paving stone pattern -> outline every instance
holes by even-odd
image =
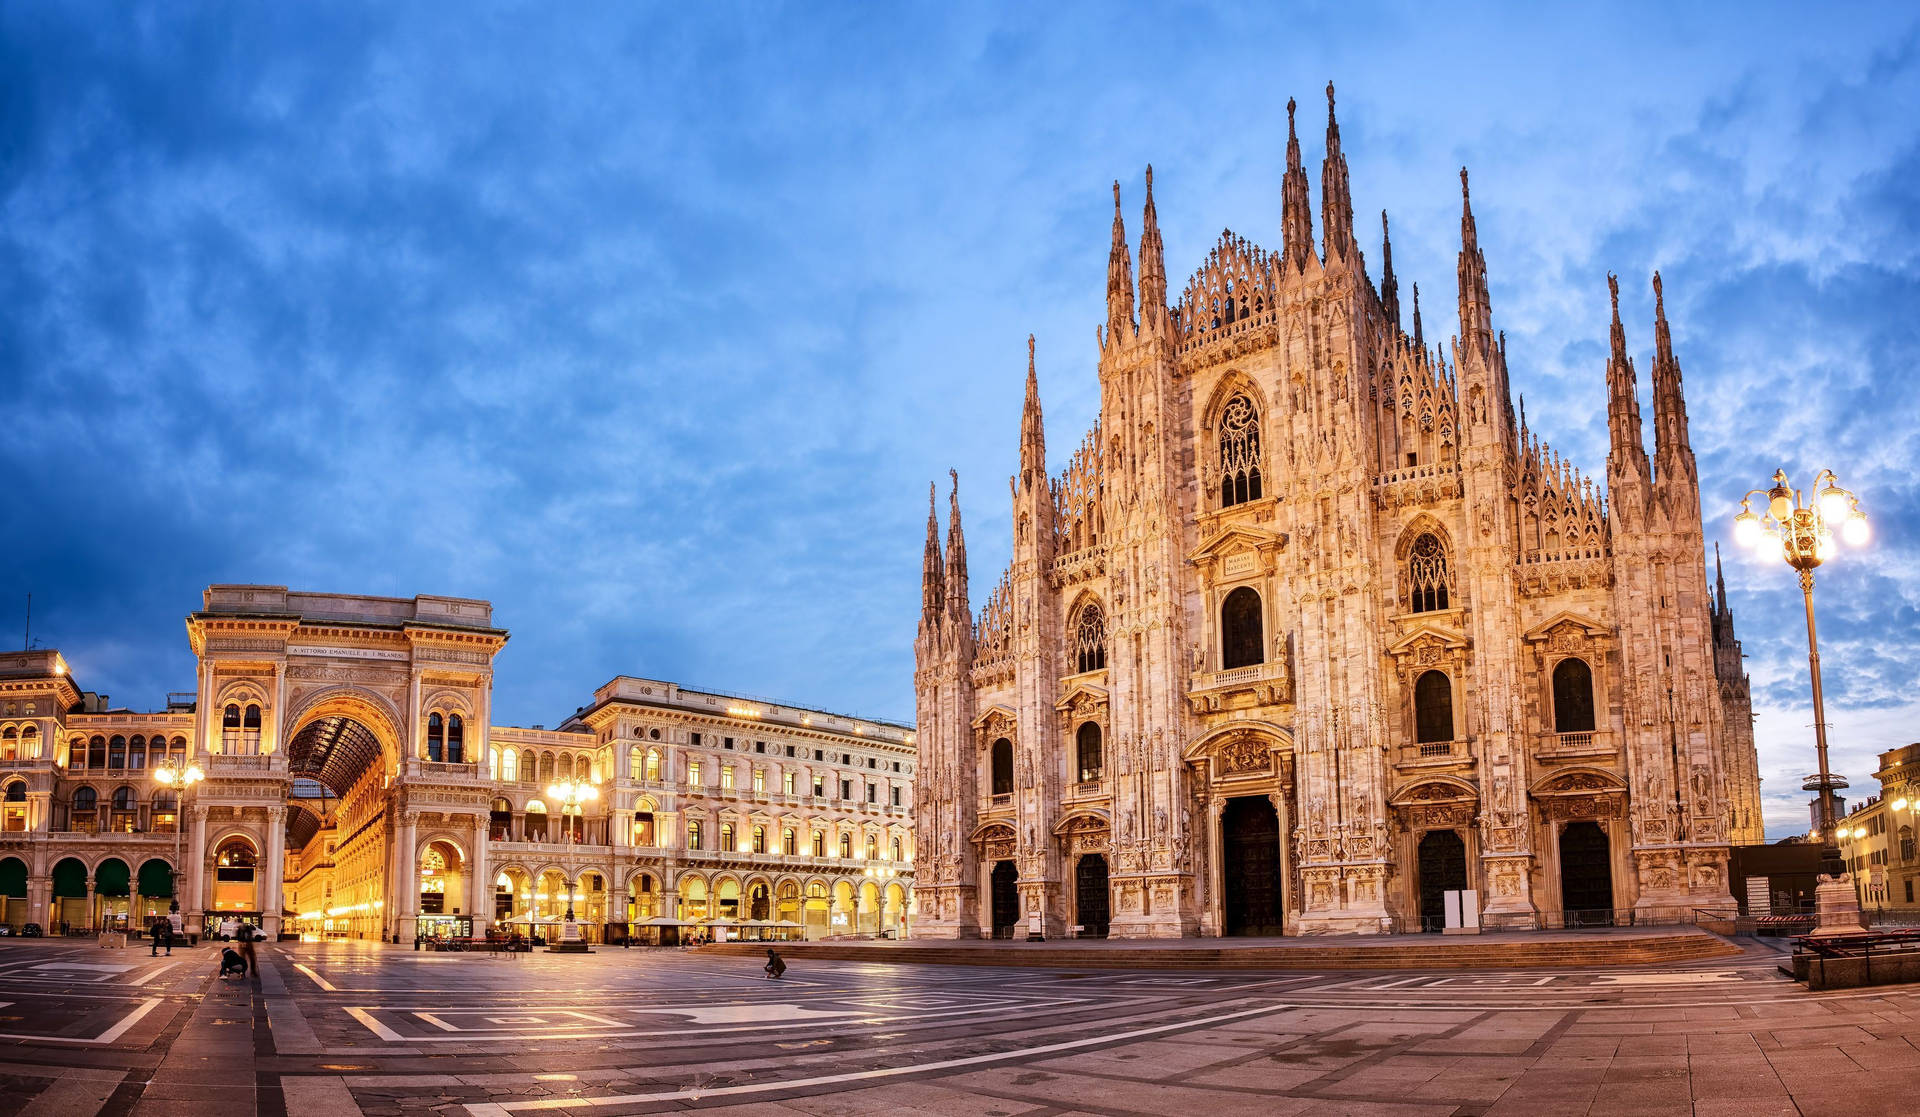
[[[368,944],[292,945],[261,949],[262,969],[252,980],[218,980],[210,946],[158,959],[63,941],[0,944],[0,1114],[444,1114],[483,1117],[681,1112],[779,1114],[1378,1114],[1382,1115],[1767,1114],[1910,1115],[1920,1086],[1920,986],[1810,994],[1779,975],[1773,945],[1744,941],[1741,955],[1651,966],[1469,971],[1154,970],[1146,953],[1139,969],[797,961],[783,982],[765,980],[755,959],[704,952],[600,950],[591,955],[498,957],[434,954]]]

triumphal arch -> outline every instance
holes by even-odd
[[[331,911],[354,937],[412,937],[420,911],[415,869],[430,848],[459,896],[476,896],[475,858],[487,835],[490,799],[484,776],[493,658],[507,640],[484,601],[423,595],[409,599],[289,592],[285,587],[220,585],[205,590],[203,607],[186,621],[198,663],[194,751],[206,777],[185,803],[193,857],[186,884],[189,924],[228,908],[222,893],[244,883],[267,933],[277,934],[284,906],[282,865],[288,848],[305,849],[324,825],[333,831],[323,859],[331,872]]]

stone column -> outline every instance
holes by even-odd
[[[269,941],[275,941],[280,931],[285,867],[285,824],[286,806],[276,806],[267,809],[267,826],[265,866],[267,875],[262,892],[262,928]]]
[[[1290,852],[1290,820],[1285,797],[1278,792],[1272,792],[1268,797],[1275,810],[1278,827],[1278,884],[1281,894],[1282,931],[1284,935],[1293,931],[1291,916],[1294,910],[1290,887],[1291,875]]]
[[[472,918],[472,934],[479,936],[485,934],[486,924],[491,915],[491,884],[484,858],[489,821],[485,818],[476,818],[473,823],[462,875],[466,914]]]
[[[188,927],[197,931],[206,911],[205,880],[208,851],[206,847],[207,807],[195,805],[190,811],[191,823],[185,854],[189,861],[185,868],[186,896],[183,905],[183,916]]]
[[[86,902],[86,918],[89,929],[96,931],[100,929],[95,906],[95,879],[90,871],[87,879],[85,896]]]
[[[1208,831],[1208,861],[1209,901],[1205,913],[1210,929],[1208,933],[1215,937],[1224,936],[1224,874],[1221,827],[1225,803],[1224,798],[1210,794],[1206,802],[1206,812]]]
[[[389,904],[394,916],[392,923],[395,935],[401,943],[410,943],[416,934],[418,907],[418,862],[415,848],[418,812],[406,811],[400,816],[396,830],[396,859],[400,866],[389,889]]]

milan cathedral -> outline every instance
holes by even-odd
[[[1378,285],[1363,267],[1330,85],[1318,239],[1291,104],[1279,250],[1271,253],[1228,231],[1171,302],[1149,167],[1136,278],[1116,185],[1105,325],[1098,331],[1101,414],[1059,475],[1049,475],[1031,338],[1012,505],[1013,557],[976,615],[970,603],[957,477],[943,547],[937,509],[929,511],[915,677],[921,767],[916,794],[918,937],[1377,933],[1468,926],[1530,928],[1682,917],[1695,906],[1728,903],[1729,845],[1763,840],[1749,695],[1722,583],[1709,594],[1698,483],[1681,382],[1656,273],[1650,459],[1615,279],[1607,383],[1610,442],[1604,490],[1544,444],[1512,406],[1504,335],[1496,331],[1463,168],[1457,337],[1428,345],[1414,288],[1408,332],[1384,227]]]

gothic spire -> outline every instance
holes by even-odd
[[[1397,280],[1393,272],[1389,225],[1387,211],[1382,210],[1383,251],[1383,277],[1380,290],[1384,312],[1396,337],[1400,333],[1401,322]]]
[[[944,576],[948,617],[958,625],[971,624],[971,612],[968,600],[968,581],[965,546],[958,495],[957,470],[949,469],[953,487],[950,498],[950,515]]]
[[[1651,477],[1644,447],[1637,390],[1637,375],[1626,349],[1626,341],[1618,307],[1619,289],[1617,277],[1609,272],[1608,279],[1612,308],[1610,339],[1610,354],[1607,367],[1610,490],[1618,496],[1625,482],[1635,482],[1644,486]]]
[[[1312,236],[1308,184],[1302,165],[1300,149],[1295,127],[1296,102],[1290,98],[1287,105],[1289,118],[1289,134],[1287,148],[1287,168],[1283,181],[1283,259],[1295,273],[1302,271],[1314,251]]]
[[[1685,479],[1692,484],[1696,476],[1690,443],[1680,367],[1673,352],[1669,326],[1664,310],[1664,301],[1661,277],[1656,270],[1652,279],[1656,300],[1656,346],[1651,375],[1653,394],[1657,474],[1664,483],[1668,478]]]
[[[1415,349],[1424,351],[1424,345],[1422,324],[1419,301],[1419,287],[1417,281],[1413,285],[1413,341]]]
[[[929,515],[923,565],[923,627],[936,627],[944,610],[945,596],[943,565],[940,545],[936,498],[937,486],[930,481],[929,490]]]
[[[1040,399],[1037,384],[1034,336],[1029,334],[1029,365],[1027,373],[1026,394],[1021,423],[1020,466],[1023,486],[1046,485],[1046,461],[1043,424]]]
[[[1323,243],[1328,263],[1337,258],[1356,268],[1360,265],[1353,229],[1353,216],[1350,194],[1348,165],[1341,150],[1339,132],[1334,106],[1334,86],[1330,80],[1326,88],[1328,103],[1328,118],[1322,180]]]
[[[1120,204],[1120,188],[1117,179],[1113,185],[1114,207],[1108,281],[1109,337],[1133,325],[1134,301],[1134,287],[1130,254],[1126,239]]]
[[[1140,300],[1143,318],[1166,309],[1167,281],[1164,260],[1164,249],[1153,194],[1153,168],[1148,164],[1145,175],[1146,195],[1143,217],[1143,231],[1140,244]]]
[[[1462,192],[1461,245],[1458,261],[1459,313],[1462,347],[1474,346],[1481,355],[1490,355],[1493,342],[1485,261],[1477,242],[1477,231],[1471,207],[1467,168],[1463,166],[1460,172]]]
[[[1717,607],[1716,612],[1718,616],[1724,618],[1728,612],[1728,608],[1725,584],[1718,541],[1714,544],[1715,562],[1715,590]]]

